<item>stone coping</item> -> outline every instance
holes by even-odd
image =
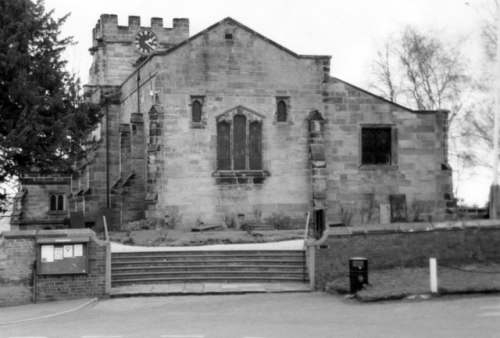
[[[2,233],[1,236],[8,238],[16,238],[39,237],[56,237],[79,236],[88,236],[92,237],[95,236],[95,232],[90,229],[61,229],[59,230],[23,230],[7,231]]]
[[[292,240],[288,241],[259,243],[224,244],[219,244],[199,246],[185,246],[163,247],[130,246],[117,243],[111,242],[111,252],[116,253],[139,252],[163,252],[168,251],[172,252],[183,251],[198,251],[202,252],[211,251],[264,251],[268,250],[277,251],[295,251],[304,249],[304,240]]]
[[[81,237],[88,237],[93,239],[99,246],[108,245],[108,243],[97,238],[96,234],[93,230],[85,228],[80,229],[69,229],[47,230],[22,230],[8,231],[0,233],[0,238],[11,239],[48,238]]]
[[[345,236],[371,234],[372,235],[378,234],[399,233],[412,233],[432,231],[453,231],[469,229],[500,229],[500,220],[466,220],[464,221],[452,221],[431,223],[427,222],[407,223],[376,224],[364,225],[349,227],[331,227],[327,229],[319,240],[315,241],[308,241],[307,246],[316,246],[320,245],[330,236]]]

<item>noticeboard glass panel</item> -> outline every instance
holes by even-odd
[[[43,243],[38,242],[38,258],[37,263],[39,275],[74,274],[88,274],[88,242],[57,241],[51,242],[44,239]]]

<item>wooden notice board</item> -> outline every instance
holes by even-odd
[[[52,275],[75,274],[88,274],[88,265],[89,257],[88,253],[89,237],[62,237],[60,238],[45,238],[37,240],[37,270],[39,275]]]

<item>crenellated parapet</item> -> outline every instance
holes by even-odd
[[[93,58],[93,62],[89,72],[89,83],[92,85],[120,85],[133,71],[138,62],[143,55],[138,51],[134,43],[135,36],[139,30],[144,29],[151,30],[157,35],[159,44],[156,51],[165,50],[182,42],[189,38],[189,19],[177,18],[173,19],[172,28],[163,27],[163,18],[151,18],[150,26],[141,26],[141,18],[137,16],[129,16],[127,26],[122,26],[118,25],[118,16],[113,14],[102,14],[92,32],[92,46],[89,50]]]
[[[150,26],[141,26],[141,18],[138,16],[128,16],[128,26],[118,26],[118,16],[114,14],[102,14],[92,32],[93,43],[93,47],[98,47],[100,43],[127,42],[132,43],[135,35],[139,29],[150,29],[156,33],[160,41],[160,45],[175,45],[189,38],[189,19],[183,18],[173,18],[172,28],[163,27],[163,19],[156,17],[151,18],[150,22]]]

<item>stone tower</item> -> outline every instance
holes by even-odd
[[[138,30],[144,29],[154,31],[160,43],[154,53],[161,53],[189,38],[189,19],[173,19],[173,28],[163,28],[163,18],[152,18],[150,27],[142,27],[140,17],[136,16],[128,16],[128,26],[119,26],[117,14],[102,14],[92,32],[92,46],[89,50],[93,58],[88,83],[85,87],[85,94],[92,102],[99,103],[103,108],[103,119],[92,135],[94,145],[83,161],[79,165],[80,174],[72,180],[72,193],[68,199],[70,210],[84,213],[87,223],[101,222],[103,209],[107,209],[110,229],[115,229],[123,222],[144,217],[144,206],[139,202],[145,199],[143,189],[122,189],[117,193],[116,188],[129,185],[132,177],[140,178],[146,151],[142,145],[144,140],[137,135],[142,135],[143,131],[142,117],[139,111],[133,113],[133,121],[125,117],[121,111],[120,104],[123,90],[122,85],[149,56],[140,53],[133,42]],[[128,151],[136,160],[130,168],[125,165]],[[127,148],[126,135],[131,136]],[[124,203],[135,207],[122,208]]]
[[[141,28],[150,29],[158,36],[160,45],[158,51],[166,50],[175,45],[189,38],[189,20],[182,18],[173,19],[173,28],[167,28],[163,27],[163,18],[151,18],[151,27],[141,27],[141,21],[139,16],[129,16],[128,21],[128,26],[118,26],[118,15],[110,14],[102,14],[92,32],[92,46],[89,50],[93,57],[93,61],[89,73],[89,85],[121,85],[126,78],[133,72],[135,68],[143,59],[141,55],[134,45],[134,39],[135,35]]]

